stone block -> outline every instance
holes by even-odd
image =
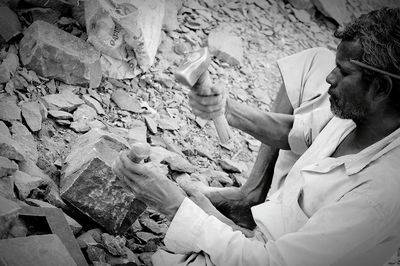
[[[32,134],[31,133],[23,124],[17,121],[14,121],[10,129],[12,135],[12,139],[20,145],[24,154],[25,159],[27,160],[31,160],[36,163],[38,159],[38,154],[37,145]]]
[[[12,161],[7,158],[0,156],[0,178],[11,175],[12,174],[16,171],[18,170],[18,165]]]
[[[53,265],[74,266],[78,265],[76,263],[58,236],[54,234],[49,234],[45,235],[35,235],[27,237],[22,237],[0,240],[0,261],[6,261],[8,265],[22,265],[20,266],[35,265],[48,266]]]
[[[41,100],[45,107],[49,110],[59,110],[69,112],[74,111],[79,106],[85,103],[75,94],[71,92],[67,91],[66,91],[59,94],[55,94],[47,95],[42,97]]]
[[[211,54],[212,54],[222,61],[234,66],[242,64],[243,60],[243,48],[242,41],[240,37],[232,33],[229,27],[225,25],[223,25],[215,29],[210,32],[208,38],[208,44]]]
[[[0,120],[7,122],[11,122],[16,120],[21,121],[21,109],[16,105],[17,100],[16,96],[10,96],[6,97],[0,98]]]
[[[21,109],[23,118],[24,118],[26,123],[30,129],[31,131],[35,132],[40,130],[41,128],[42,116],[40,110],[40,106],[38,102],[25,102],[21,104]]]
[[[112,170],[112,166],[120,150],[128,149],[129,145],[126,140],[119,136],[99,129],[93,129],[77,139],[65,161],[66,166],[63,170],[61,181],[61,195],[64,200],[68,202],[80,211],[105,228],[108,232],[119,233],[127,230],[146,207],[144,203],[136,199],[134,194],[116,177]]]
[[[2,238],[7,234],[10,227],[16,218],[17,218],[19,209],[20,209],[19,205],[17,203],[5,198],[1,196],[0,197],[0,238]],[[0,249],[1,250],[0,254],[4,254],[4,250]]]
[[[88,43],[60,29],[53,25],[43,21],[36,21],[24,32],[24,36],[20,43],[20,58],[23,65],[41,75],[50,78],[58,79],[69,84],[86,84],[90,83],[90,79],[99,75],[99,73],[93,73],[100,68],[100,54]]]

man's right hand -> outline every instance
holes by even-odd
[[[208,120],[212,119],[221,115],[225,115],[227,107],[227,103],[228,93],[225,87],[222,83],[219,83],[210,88],[204,88],[195,84],[189,94],[189,104],[192,109],[193,113],[201,118]]]

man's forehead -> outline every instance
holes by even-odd
[[[350,59],[359,59],[362,54],[362,49],[360,43],[357,41],[342,41],[338,46],[336,56],[336,61],[343,62],[341,63],[349,62]]]

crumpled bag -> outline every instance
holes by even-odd
[[[157,50],[161,37],[161,30],[165,6],[164,0],[85,0],[85,17],[88,37],[87,41],[103,54],[101,59],[103,71],[103,75],[117,79],[132,78],[140,73],[149,69],[154,62]]]

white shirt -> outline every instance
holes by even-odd
[[[230,227],[206,213],[187,198],[183,202],[171,224],[164,241],[168,249],[176,253],[184,253],[204,251],[215,265],[297,265],[301,266],[320,265],[383,265],[395,251],[400,242],[400,128],[383,139],[358,153],[337,158],[329,157],[340,143],[355,127],[353,121],[333,118],[295,164],[289,173],[283,186],[263,203],[252,208],[253,216],[260,230],[266,238],[265,242],[247,238],[238,231],[233,232]],[[301,128],[295,125],[291,137],[302,135]],[[296,146],[296,141],[291,140],[290,144]],[[295,150],[300,147],[291,147]]]

